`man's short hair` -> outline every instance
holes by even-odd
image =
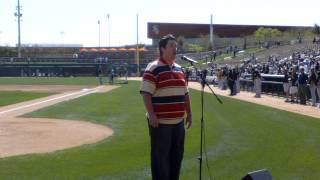
[[[163,36],[160,40],[158,45],[159,47],[160,56],[162,56],[162,53],[161,48],[165,48],[169,40],[173,40],[176,41],[176,39],[172,34],[168,34],[168,35]]]

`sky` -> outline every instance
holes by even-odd
[[[99,39],[101,47],[132,45],[137,42],[137,27],[138,29],[138,42],[144,44],[151,44],[151,40],[147,36],[147,22],[153,22],[182,23],[189,23],[210,24],[210,17],[213,16],[213,24],[236,24],[259,25],[281,25],[304,26],[313,26],[315,23],[320,24],[320,14],[318,10],[320,4],[319,0],[251,0],[198,0],[194,1],[186,0],[20,0],[21,11],[22,15],[21,22],[21,44],[81,44],[86,47],[99,47]],[[18,41],[18,27],[17,18],[13,15],[15,14],[18,0],[0,0],[0,46],[15,46]],[[138,15],[138,28],[137,25],[137,13]]]

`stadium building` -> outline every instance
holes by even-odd
[[[215,48],[223,47],[229,44],[231,40],[234,42],[243,42],[244,38],[249,38],[247,37],[253,35],[255,31],[259,29],[260,27],[267,28],[277,29],[282,32],[289,31],[298,31],[302,32],[313,27],[305,26],[283,26],[261,25],[244,25],[222,24],[212,24],[213,30],[213,35],[214,37],[213,41]],[[186,42],[194,43],[198,42],[200,36],[206,36],[210,34],[210,24],[198,24],[176,23],[169,23],[149,22],[147,27],[148,29],[148,38],[152,39],[153,46],[156,46],[160,38],[169,33],[175,35],[175,37],[183,37]],[[254,40],[250,41],[250,39],[246,39],[248,43],[252,42],[253,44]]]

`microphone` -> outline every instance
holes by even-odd
[[[197,61],[190,58],[186,56],[182,56],[181,59],[188,62],[192,64],[193,63],[197,64],[198,62]]]

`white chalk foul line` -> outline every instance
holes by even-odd
[[[54,98],[38,102],[22,106],[18,107],[3,111],[0,112],[0,115],[3,114],[14,111],[26,108],[37,105],[44,103],[45,103],[59,99],[63,98],[77,94],[80,94],[81,95],[79,95],[73,98],[77,98],[91,93],[97,92],[99,87],[95,87],[97,88],[88,89],[85,91],[89,91],[83,94],[82,94],[79,93],[83,93],[83,91],[83,90],[76,92],[68,94]]]

